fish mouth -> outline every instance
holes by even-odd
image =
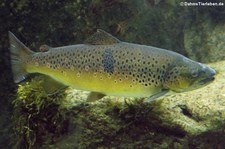
[[[206,78],[199,81],[200,85],[204,85],[209,83],[213,81],[214,79],[215,81],[215,77],[214,77],[216,73],[217,72],[213,69],[211,68],[207,69],[209,70],[208,74],[208,78],[207,76]]]
[[[213,77],[209,77],[211,78],[207,78],[199,81],[200,85],[203,85],[211,82],[216,78]]]

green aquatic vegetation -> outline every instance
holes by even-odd
[[[42,86],[42,78],[34,78],[29,82],[25,82],[19,85],[17,93],[17,98],[13,101],[14,111],[13,119],[14,121],[14,129],[17,135],[16,141],[15,148],[32,148],[38,146],[47,142],[50,143],[54,142],[54,140],[63,134],[67,132],[68,123],[68,119],[66,119],[66,114],[63,109],[60,108],[60,104],[61,100],[65,97],[65,94],[62,90],[52,95],[47,95],[44,90]]]
[[[118,112],[119,108],[122,105],[118,104],[115,104],[111,102],[105,101],[107,102],[91,104],[85,108],[84,108],[82,112],[75,116],[77,118],[74,118],[75,122],[76,123],[80,123],[80,130],[81,128],[82,132],[80,135],[80,139],[78,147],[85,148],[90,148],[94,147],[107,146],[107,145],[112,143],[117,135],[117,134],[123,126],[122,122],[118,119],[116,113]]]
[[[165,148],[173,146],[173,141],[176,137],[167,137],[167,135],[171,134],[175,136],[177,135],[175,130],[166,129],[160,126],[161,121],[158,117],[159,113],[154,113],[152,110],[156,103],[143,103],[144,99],[131,100],[127,99],[123,102],[119,100],[110,100],[104,99],[98,102],[90,103],[82,102],[76,103],[72,106],[69,107],[64,94],[60,93],[57,98],[47,97],[41,86],[41,80],[36,78],[31,81],[21,85],[18,90],[18,98],[14,101],[15,111],[14,120],[15,118],[15,129],[18,134],[17,141],[17,146],[22,146],[26,148],[31,148],[37,145],[41,146],[44,148],[82,148],[105,147],[126,147],[131,148],[139,146],[146,147],[150,145],[159,148]],[[169,133],[164,135],[164,131]],[[158,142],[163,142],[160,146]],[[54,128],[55,131],[50,131]],[[68,126],[70,131],[68,133]],[[59,105],[60,102],[63,105]],[[177,144],[180,144],[178,140]]]

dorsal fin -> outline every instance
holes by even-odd
[[[49,49],[53,48],[49,46],[44,44],[45,45],[41,45],[39,49],[40,52],[45,52],[49,51]]]
[[[95,33],[86,40],[85,41],[84,43],[86,44],[97,45],[106,45],[115,44],[120,42],[120,40],[119,40],[110,34],[104,31],[105,30],[98,29],[96,33]]]

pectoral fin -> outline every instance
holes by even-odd
[[[106,95],[98,92],[92,92],[88,95],[87,100],[87,102],[92,102],[100,99],[104,97]]]
[[[165,94],[169,92],[169,90],[162,90],[162,91],[148,98],[145,102],[149,102],[158,98],[165,95]]]

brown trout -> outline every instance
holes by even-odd
[[[149,46],[123,42],[119,40],[103,30],[99,30],[83,43],[85,44],[79,44],[53,48],[46,45],[40,48],[42,52],[34,52],[30,50],[10,32],[9,33],[11,58],[12,69],[15,83],[18,83],[25,79],[30,73],[38,73],[46,75],[63,84],[81,90],[92,91],[88,98],[89,101],[96,100],[106,95],[129,97],[153,97],[149,99],[153,99],[163,95],[169,91],[182,92],[196,89],[206,85],[214,80],[215,70],[205,65],[187,58],[177,53],[163,49]]]

